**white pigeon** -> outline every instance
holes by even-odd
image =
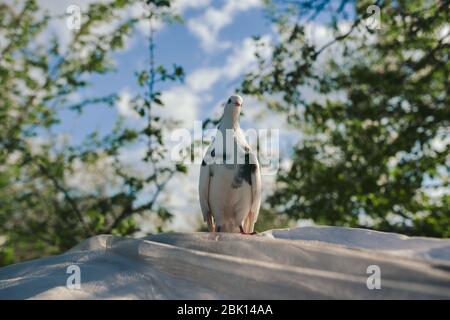
[[[255,234],[254,228],[259,212],[261,200],[261,179],[260,168],[256,155],[251,149],[239,125],[239,121],[243,100],[239,95],[233,95],[228,99],[215,137],[208,149],[203,159],[200,171],[199,188],[199,195],[201,208],[204,220],[208,225],[209,232],[239,232],[243,234]]]

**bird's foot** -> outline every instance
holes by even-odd
[[[256,232],[248,233],[244,232],[240,232],[240,234],[245,235],[255,235],[258,233]]]
[[[254,235],[258,233],[256,232],[248,233],[244,231],[243,227],[241,226],[239,226],[240,232],[241,234],[246,235]]]

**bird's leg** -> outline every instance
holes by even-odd
[[[208,217],[207,222],[208,230],[209,232],[213,232],[214,231],[216,226],[215,225],[214,221],[213,220],[211,212],[208,212]]]
[[[258,233],[256,232],[248,233],[244,231],[243,227],[242,226],[242,225],[239,226],[240,232],[241,234],[246,235],[254,235]]]

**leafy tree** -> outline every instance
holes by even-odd
[[[273,1],[269,3],[270,15],[278,27],[280,42],[274,45],[272,58],[266,61],[260,59],[260,70],[246,77],[242,89],[244,93],[253,95],[264,101],[270,109],[287,114],[289,124],[299,129],[301,141],[294,147],[290,169],[279,171],[276,190],[268,200],[274,212],[287,214],[294,219],[311,218],[317,223],[356,227],[365,227],[414,235],[450,237],[449,150],[450,31],[449,24],[450,1],[446,0],[434,1],[417,0],[381,1],[374,2],[381,9],[381,29],[372,29],[366,22],[372,12],[366,10],[373,1],[300,1],[295,2]],[[320,45],[313,43],[304,30],[320,14],[334,36],[330,41]],[[313,97],[305,95],[305,88],[313,90]]]
[[[295,223],[288,215],[284,214],[277,213],[276,211],[270,209],[263,205],[259,213],[258,219],[255,225],[255,229],[259,232],[272,229],[281,229],[285,228],[294,227]]]
[[[20,4],[0,3],[0,70],[0,265],[60,252],[71,247],[87,237],[103,233],[130,235],[141,229],[136,222],[136,216],[153,214],[159,217],[159,230],[172,214],[156,201],[168,182],[177,172],[187,172],[185,167],[165,162],[164,130],[171,122],[156,115],[156,109],[163,106],[157,84],[162,82],[183,80],[183,69],[175,64],[172,71],[156,64],[154,57],[155,46],[152,22],[156,20],[174,21],[178,18],[171,14],[170,1],[146,1],[147,10],[139,17],[123,18],[127,9],[140,1],[134,0],[115,0],[92,3],[83,15],[81,29],[73,31],[70,42],[64,48],[55,36],[46,42],[36,40],[49,34],[49,22],[58,18],[65,27],[65,16],[53,17],[41,9],[35,0],[27,0]],[[71,103],[70,95],[89,86],[89,76],[106,74],[114,70],[111,54],[123,47],[126,39],[132,36],[138,21],[147,20],[150,30],[147,49],[149,58],[147,69],[135,73],[141,90],[132,100],[132,107],[147,122],[144,130],[130,129],[119,118],[112,132],[103,136],[94,131],[79,145],[61,142],[54,129],[60,121],[60,110],[67,109],[80,113],[88,107],[98,104],[115,105],[119,96],[114,93],[99,97],[89,97],[76,104]],[[142,160],[149,169],[149,173],[136,172],[120,160],[120,155],[128,147],[136,143],[147,144],[147,152]],[[69,183],[73,176],[87,169],[95,186]],[[97,32],[106,25],[115,27],[107,33]]]

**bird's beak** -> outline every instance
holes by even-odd
[[[240,107],[242,104],[238,101],[236,101],[235,104],[236,107]]]

